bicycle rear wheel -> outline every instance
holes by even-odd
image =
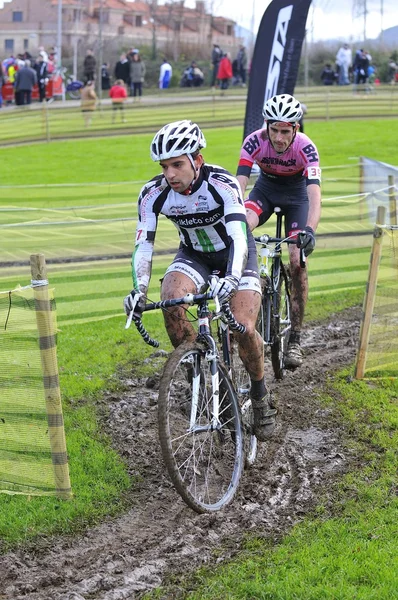
[[[194,510],[200,513],[217,511],[231,501],[237,489],[244,463],[242,428],[238,401],[226,368],[223,364],[217,361],[219,381],[219,418],[215,418],[213,401],[214,395],[211,369],[215,362],[206,358],[206,348],[200,343],[187,343],[178,347],[171,355],[166,363],[160,383],[158,412],[160,442],[163,456],[169,475],[176,489],[186,503]]]
[[[271,345],[270,343],[271,358],[274,374],[276,379],[283,379],[285,370],[285,357],[290,334],[291,324],[291,306],[289,280],[284,264],[280,262],[279,276],[272,272],[275,289],[278,291],[274,295],[273,304],[271,311]]]
[[[257,439],[253,432],[254,419],[250,396],[251,383],[249,375],[239,355],[238,344],[232,340],[230,353],[231,359],[231,370],[234,386],[238,396],[241,412],[244,435],[245,467],[249,467],[254,463],[257,453]]]

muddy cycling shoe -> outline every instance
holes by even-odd
[[[301,347],[299,343],[293,342],[289,343],[285,357],[285,364],[286,368],[293,369],[301,366],[303,362],[303,355]]]
[[[252,404],[254,421],[253,426],[253,433],[259,441],[265,441],[271,437],[274,431],[276,423],[276,418],[277,410],[273,404],[270,394],[268,394],[261,399],[252,399]]]

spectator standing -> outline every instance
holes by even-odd
[[[246,87],[247,64],[248,60],[247,59],[247,55],[246,50],[244,45],[241,45],[237,55],[237,69],[240,80],[242,87]]]
[[[47,68],[47,72],[50,76],[55,71],[56,67],[56,53],[54,49],[51,49],[48,55]]]
[[[15,103],[17,105],[19,105],[19,96],[15,88],[15,81],[17,70],[18,70],[17,65],[15,59],[13,59],[13,62],[9,64],[7,68],[6,73],[8,80],[9,83],[13,85],[14,89]],[[8,99],[7,104],[11,104],[12,102],[13,101],[9,100]]]
[[[146,70],[145,65],[140,56],[138,52],[137,52],[132,55],[132,60],[130,63],[130,82],[132,94],[135,99],[138,95],[139,102],[141,100],[142,94],[142,85],[144,82]]]
[[[165,58],[160,68],[159,79],[159,88],[162,89],[166,89],[169,87],[172,75],[172,68],[170,64],[168,62],[166,58]]]
[[[118,62],[116,63],[114,71],[115,80],[122,79],[125,85],[129,86],[130,82],[130,63],[125,53],[122,53]]]
[[[222,56],[222,52],[220,46],[217,44],[213,44],[213,47],[211,60],[213,68],[212,72],[211,83],[211,87],[213,88],[215,87],[220,63]]]
[[[114,123],[116,119],[116,112],[119,111],[121,116],[121,121],[125,123],[124,108],[124,104],[127,99],[127,93],[124,81],[118,78],[110,89],[109,93],[112,103],[112,123]]]
[[[83,65],[84,73],[84,79],[86,84],[88,81],[92,82],[95,80],[96,62],[93,51],[90,49],[88,49],[84,61]]]
[[[5,80],[3,68],[1,62],[0,63],[0,110],[2,107],[3,102],[2,93],[2,87],[4,84]]]
[[[39,101],[42,102],[45,100],[46,92],[46,85],[48,81],[47,64],[44,60],[43,56],[40,53],[35,63],[34,68],[36,72],[38,82],[39,96]]]
[[[329,86],[334,84],[336,78],[336,74],[334,70],[332,68],[330,63],[327,63],[324,68],[320,76],[321,80],[325,86]]]
[[[110,82],[109,65],[108,63],[103,63],[101,67],[101,89],[106,91],[110,90],[111,86]]]
[[[338,85],[347,85],[350,83],[349,76],[349,72],[352,65],[352,52],[348,44],[346,42],[338,51],[336,55],[336,64],[338,68]]]
[[[135,54],[139,54],[139,49],[137,48],[131,48],[129,52],[127,53],[127,57],[130,62],[132,61]]]
[[[49,61],[49,57],[48,54],[44,48],[44,46],[40,46],[39,49],[39,54],[43,59],[43,61],[47,63]]]
[[[15,79],[15,89],[18,96],[18,102],[15,102],[21,105],[30,105],[33,86],[37,84],[37,76],[35,70],[31,68],[31,64],[29,60],[27,60],[24,65],[17,71]]]
[[[81,97],[81,110],[83,114],[85,125],[87,127],[91,126],[93,112],[95,111],[97,103],[97,96],[94,87],[94,81],[88,80],[80,91]]]
[[[368,68],[368,76],[369,90],[373,92],[374,88],[376,77],[376,67],[371,64],[370,64]]]
[[[222,90],[221,95],[224,95],[224,90],[228,89],[230,80],[233,74],[232,69],[232,65],[229,53],[225,53],[220,62],[217,77],[220,81],[220,89]]]
[[[353,67],[354,71],[354,92],[356,89],[357,84],[367,84],[368,78],[368,71],[370,63],[369,55],[366,51],[362,50],[358,51],[355,58]]]
[[[388,82],[393,86],[396,82],[396,74],[398,70],[398,68],[396,62],[395,62],[393,57],[390,57],[388,64]]]

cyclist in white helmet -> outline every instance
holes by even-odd
[[[302,365],[302,354],[300,337],[308,293],[308,285],[307,270],[300,267],[299,247],[303,248],[307,257],[315,248],[315,232],[319,222],[321,211],[321,172],[317,148],[310,138],[299,131],[299,123],[303,113],[301,105],[293,96],[286,94],[271,97],[263,106],[264,128],[256,131],[247,136],[242,145],[237,172],[237,176],[244,196],[253,164],[257,164],[260,170],[258,178],[245,203],[248,224],[251,230],[265,223],[273,213],[275,205],[281,208],[285,218],[285,232],[287,237],[299,231],[305,231],[307,235],[301,235],[298,239],[299,246],[289,245],[289,249],[292,283],[292,325],[285,363],[287,367],[294,369]]]
[[[210,274],[217,269],[221,277],[213,290],[222,303],[228,301],[237,320],[246,326],[246,334],[234,334],[239,344],[239,352],[251,379],[251,394],[254,413],[254,433],[260,441],[267,439],[275,428],[276,410],[265,387],[263,342],[255,327],[261,301],[261,297],[255,243],[246,222],[246,215],[239,184],[236,178],[219,166],[205,164],[201,151],[207,144],[198,125],[187,120],[167,124],[154,136],[150,148],[151,159],[159,162],[163,173],[150,180],[141,190],[138,201],[138,220],[132,264],[133,289],[124,300],[125,314],[141,315],[150,281],[154,245],[159,215],[164,215],[173,222],[179,232],[180,244],[174,260],[167,269],[161,285],[161,299],[178,298],[188,293],[200,293],[207,285]],[[175,348],[185,341],[196,339],[196,333],[185,315],[184,307],[176,307],[163,312],[167,333]]]

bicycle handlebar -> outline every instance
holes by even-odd
[[[286,238],[279,238],[271,236],[267,234],[261,234],[263,235],[254,237],[255,242],[261,244],[266,245],[270,243],[275,243],[278,247],[283,243],[289,244],[293,244],[297,245],[296,233],[293,240],[288,237]],[[300,248],[300,267],[304,270],[306,267],[306,256],[303,248]],[[304,233],[300,231],[297,235]]]
[[[157,309],[163,309],[186,304],[191,305],[200,304],[205,301],[213,298],[212,292],[210,291],[203,294],[188,294],[180,298],[170,299],[146,304],[142,311],[144,312]],[[156,348],[159,347],[159,342],[150,336],[143,324],[141,317],[134,317],[131,312],[124,328],[128,328],[133,320],[138,331],[145,343]],[[246,330],[245,326],[237,322],[230,309],[229,304],[222,304],[220,311],[224,314],[231,329],[243,334]]]

